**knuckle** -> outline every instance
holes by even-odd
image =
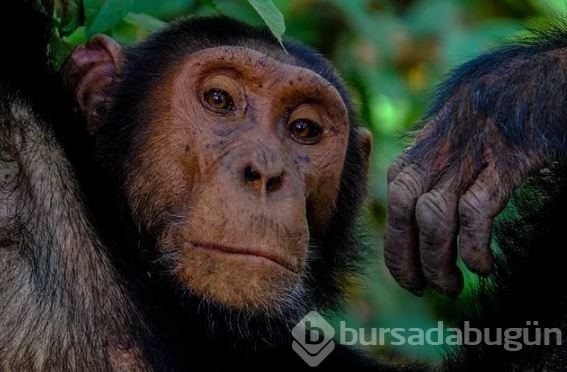
[[[485,208],[486,204],[486,194],[481,192],[477,189],[473,187],[462,196],[459,203],[459,213],[463,218],[468,219],[475,219],[481,216],[486,216]]]
[[[412,174],[404,171],[391,183],[388,189],[388,204],[391,209],[405,213],[413,211],[418,196],[421,192],[421,185],[419,180]]]
[[[423,181],[421,176],[416,172],[410,169],[407,169],[398,174],[398,176],[390,183],[388,188],[389,196],[394,198],[399,197],[406,199],[410,201],[415,201],[419,195],[423,193]],[[397,202],[402,201],[395,199],[391,201]]]
[[[402,157],[399,157],[388,167],[387,174],[388,183],[392,182],[400,172],[402,172],[405,167],[406,167],[407,163]]]
[[[411,212],[415,206],[416,196],[409,190],[402,185],[402,186],[392,188],[388,195],[388,205],[390,212],[399,213],[404,213]]]
[[[446,223],[452,219],[451,207],[443,193],[434,190],[420,197],[416,205],[416,215],[417,221],[420,226],[435,227],[442,230],[450,224]]]
[[[392,182],[397,175],[400,171],[399,159],[392,164],[388,167],[387,174],[388,183]]]

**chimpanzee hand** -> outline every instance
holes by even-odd
[[[473,60],[456,71],[441,89],[439,98],[424,121],[424,125],[415,142],[389,169],[388,221],[385,240],[385,261],[391,273],[401,286],[420,295],[428,283],[439,292],[451,296],[458,295],[463,285],[462,275],[456,265],[457,250],[468,268],[481,275],[489,274],[493,265],[493,257],[490,248],[492,221],[505,206],[513,190],[531,170],[535,170],[565,151],[567,138],[565,133],[567,70],[557,58],[563,51],[552,51],[536,56],[521,55],[522,45]]]

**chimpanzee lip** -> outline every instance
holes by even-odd
[[[259,257],[270,261],[294,273],[298,274],[298,270],[296,267],[283,257],[269,253],[264,250],[245,247],[238,247],[223,245],[216,243],[197,241],[190,241],[189,243],[194,247],[208,250],[212,250],[223,253],[228,254]]]

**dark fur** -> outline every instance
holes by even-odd
[[[562,21],[556,21],[545,28],[534,30],[530,36],[467,62],[455,69],[439,87],[434,102],[423,120],[424,123],[439,114],[446,123],[433,138],[451,138],[453,147],[462,150],[458,153],[464,155],[477,151],[467,149],[467,142],[471,136],[481,140],[491,135],[486,126],[478,125],[488,119],[497,123],[497,129],[504,140],[502,151],[514,153],[519,149],[523,151],[542,151],[547,155],[563,159],[567,158],[567,127],[565,123],[567,108],[565,96],[557,93],[567,90],[567,25]],[[428,158],[437,144],[424,141],[414,147],[408,155],[417,158]],[[457,104],[449,105],[450,110],[443,110],[448,102],[462,102],[467,104],[461,105]],[[482,159],[477,159],[478,168],[482,168]],[[459,164],[458,159],[453,159],[455,164]],[[458,131],[449,131],[459,127]]]
[[[46,67],[45,41],[40,35],[48,35],[48,19],[33,11],[23,2],[10,2],[6,14],[15,19],[37,19],[25,35],[39,35],[28,40],[14,39],[13,31],[1,29],[0,38],[10,43],[29,42],[27,52],[0,59],[0,269],[0,366],[6,369],[109,370],[107,346],[132,347],[148,369],[162,370],[185,369],[271,368],[308,369],[292,351],[289,329],[300,313],[283,314],[282,319],[269,319],[230,312],[192,298],[180,299],[179,289],[172,286],[165,267],[155,263],[151,237],[131,225],[126,207],[119,203],[123,198],[119,184],[100,181],[98,176],[112,174],[112,180],[118,180],[127,167],[129,152],[147,119],[141,106],[148,91],[163,70],[163,61],[173,63],[190,53],[210,46],[227,45],[268,46],[280,55],[277,42],[265,31],[259,31],[227,19],[209,19],[178,23],[127,52],[124,81],[117,89],[115,105],[102,135],[104,146],[96,159],[104,162],[103,170],[94,171],[87,137],[68,110],[70,101]],[[501,225],[501,246],[508,260],[496,275],[498,306],[492,297],[480,296],[487,315],[478,323],[499,326],[540,319],[542,325],[564,327],[565,299],[563,295],[552,296],[540,289],[560,282],[565,254],[562,249],[541,250],[539,244],[549,243],[561,233],[564,199],[546,200],[548,208],[525,221],[534,228],[520,236],[512,223]],[[313,237],[312,246],[321,248],[313,263],[308,299],[311,306],[322,309],[335,308],[340,302],[345,275],[354,269],[360,253],[353,231],[355,220],[365,188],[358,178],[364,162],[355,132],[351,132],[347,164],[342,179],[339,204],[327,236]],[[445,366],[453,370],[485,368],[533,365],[552,369],[563,364],[563,349],[527,349],[520,353],[504,352],[500,349],[475,348],[451,359]],[[352,126],[357,122],[347,91],[330,64],[316,53],[297,43],[285,42],[286,50],[303,66],[313,69],[335,85],[349,106]],[[443,88],[440,103],[458,97],[457,86],[493,67],[485,62],[517,59],[518,52],[513,47],[465,65]],[[376,362],[345,347],[338,347],[321,366],[378,371]],[[541,123],[556,135],[544,138],[560,152],[565,150],[565,124],[550,119]],[[479,103],[490,115],[509,115],[532,102],[510,100],[507,106],[487,106],[492,96],[486,93],[486,104]],[[531,117],[542,120],[564,113],[538,103]],[[523,137],[521,126],[515,125],[517,131],[509,141],[520,147],[537,142]],[[562,101],[554,82],[544,86],[548,102]],[[525,47],[524,58],[539,54],[544,44]],[[561,74],[560,65],[546,65],[554,74]],[[560,194],[555,176],[547,182]],[[566,38],[559,38],[551,49],[562,47]],[[532,211],[532,204],[520,204],[520,211]],[[380,370],[399,369],[384,365]],[[404,370],[421,370],[419,365]],[[20,113],[11,112],[15,105]]]
[[[136,290],[135,280],[128,281],[128,271],[104,246],[98,230],[94,228],[72,164],[83,164],[74,155],[83,143],[73,120],[73,113],[69,111],[71,99],[66,94],[56,76],[49,70],[45,46],[50,34],[51,19],[22,1],[8,3],[2,15],[30,20],[30,34],[24,32],[21,38],[12,38],[4,19],[0,28],[3,44],[11,51],[22,50],[21,54],[14,53],[0,62],[0,269],[3,273],[0,277],[0,370],[110,370],[109,354],[133,348],[136,359],[145,360],[149,368],[160,370],[173,367],[174,354],[161,338],[159,328],[151,325],[152,311],[131,296]],[[29,49],[17,49],[14,45],[25,45],[29,42]]]

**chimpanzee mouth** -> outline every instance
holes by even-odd
[[[223,254],[233,255],[250,256],[268,260],[296,274],[299,274],[299,270],[297,266],[293,264],[287,259],[279,255],[268,252],[264,250],[253,248],[241,247],[227,246],[213,243],[198,241],[190,241],[189,243],[195,248],[219,252]]]

